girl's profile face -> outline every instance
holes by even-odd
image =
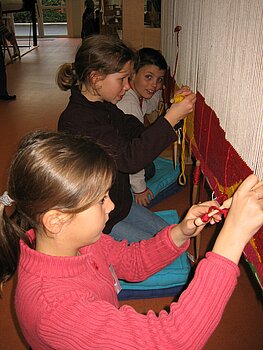
[[[104,101],[110,102],[114,104],[121,100],[126,92],[130,87],[129,83],[129,79],[132,69],[132,62],[128,61],[119,72],[110,74],[96,82],[96,89],[99,95],[99,100]]]
[[[81,247],[89,245],[95,243],[101,236],[103,230],[107,221],[108,221],[110,212],[114,209],[114,204],[111,200],[109,196],[109,192],[107,191],[98,202],[93,205],[87,209],[75,215],[72,220],[68,223],[66,230],[68,233],[68,244],[76,250],[80,249]],[[65,234],[63,238],[65,241]]]
[[[150,99],[154,94],[158,90],[162,89],[164,81],[165,74],[165,70],[162,70],[158,67],[154,65],[146,65],[142,67],[141,67],[138,72],[134,74],[133,78],[131,81],[131,86],[138,96],[146,99]]]

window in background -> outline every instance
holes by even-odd
[[[161,0],[145,0],[144,3],[144,25],[145,27],[156,28],[160,28],[161,14]]]
[[[67,23],[66,4],[66,0],[37,0],[36,4],[37,8],[36,12],[37,16],[38,34],[39,37],[51,36],[55,37],[62,36],[67,36]],[[20,12],[14,13],[14,19],[16,32],[16,36],[31,36],[32,27],[31,29],[32,22],[30,12],[26,11],[24,12]]]

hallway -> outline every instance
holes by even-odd
[[[7,173],[10,161],[20,139],[25,133],[37,129],[56,130],[58,117],[67,104],[69,92],[63,92],[56,86],[55,79],[57,68],[64,63],[73,61],[76,49],[80,43],[80,39],[58,38],[60,39],[39,39],[39,46],[24,56],[21,60],[7,66],[8,86],[8,93],[18,95],[15,101],[0,101],[0,182],[0,189],[1,195],[6,188]],[[258,350],[263,349],[263,330],[262,294],[247,264],[243,260],[240,265],[241,273],[238,285],[227,307],[219,326],[205,347],[204,350]],[[4,290],[3,297],[0,301],[0,348],[4,350],[22,350],[27,349],[26,344],[21,340],[15,319],[12,300],[14,279],[8,282]],[[190,192],[191,188],[187,186],[178,193],[158,204],[153,210],[176,209],[181,217],[190,204]],[[158,312],[172,301],[172,297],[164,298],[132,301],[128,302],[138,311],[145,312],[150,308]],[[203,255],[215,235],[214,228],[209,228],[203,233],[201,255]],[[190,176],[192,169],[188,165],[187,172]]]
[[[39,46],[21,58],[21,60],[7,66],[8,90],[10,94],[16,94],[17,97],[16,101],[4,102],[0,102],[1,133],[6,139],[1,138],[1,147],[0,162],[1,166],[0,185],[2,190],[5,177],[5,173],[10,157],[10,152],[15,151],[18,141],[22,135],[31,130],[36,129],[55,129],[60,111],[62,111],[66,104],[68,99],[68,93],[60,90],[55,83],[56,72],[60,64],[73,60],[75,51],[81,41],[77,39],[51,39],[39,39]]]

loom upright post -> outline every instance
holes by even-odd
[[[199,201],[199,192],[200,176],[201,170],[200,166],[201,164],[199,160],[196,160],[196,163],[193,176],[193,182],[192,199],[192,203],[193,205],[198,203]],[[198,260],[200,252],[201,240],[201,236],[199,233],[199,235],[195,237],[194,243],[195,249],[195,259]]]

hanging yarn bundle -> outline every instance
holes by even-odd
[[[180,139],[181,145],[181,173],[179,176],[178,180],[179,184],[183,186],[186,184],[185,165],[185,150],[186,130],[186,118],[188,117],[185,117],[183,122],[182,139],[181,141]],[[170,101],[172,103],[177,103],[181,102],[184,98],[185,97],[181,94],[177,94],[179,95],[175,95]],[[177,152],[176,152],[178,141],[174,142],[174,162],[176,165],[177,157]],[[181,138],[180,134],[180,130],[177,131],[178,137],[179,138]]]
[[[168,71],[169,75],[167,81],[168,82],[166,91],[170,94],[169,104],[181,102],[184,98],[184,95],[180,94],[176,94],[176,86],[178,87],[175,81],[175,77],[177,69],[178,64],[179,52],[179,34],[182,29],[181,25],[174,28],[174,32],[176,35],[176,55],[173,75],[171,77],[169,69]],[[185,167],[185,151],[186,129],[186,117],[183,122],[182,133],[180,127],[177,131],[177,141],[175,141],[173,145],[173,150],[174,164],[176,167],[177,159],[177,148],[178,144],[181,144],[181,155],[180,159],[181,163],[181,173],[178,179],[178,183],[183,186],[186,184]],[[167,95],[163,94],[166,98],[164,100],[166,109],[168,107],[167,100]]]

